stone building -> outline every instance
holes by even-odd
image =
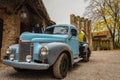
[[[86,39],[86,40],[89,45],[92,51],[92,39],[91,26],[91,20],[85,19],[84,17],[76,16],[73,14],[71,14],[70,17],[70,23],[75,26],[76,26],[79,34],[81,31],[84,32]]]
[[[0,56],[2,59],[5,54],[6,49],[12,44],[14,44],[18,43],[20,34],[23,32],[28,31],[32,31],[36,26],[38,27],[42,27],[46,28],[46,26],[50,25],[55,24],[54,22],[50,20],[50,18],[42,1],[43,0],[0,0],[0,50],[1,48],[0,52],[1,52]]]

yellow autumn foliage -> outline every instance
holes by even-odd
[[[79,33],[78,36],[78,40],[81,42],[85,41],[84,40],[84,34],[83,33]]]

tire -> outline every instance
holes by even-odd
[[[59,79],[64,79],[62,78],[66,77],[68,70],[69,65],[68,56],[64,53],[62,53],[56,62],[53,66],[53,73],[55,77]]]
[[[83,60],[84,62],[88,62],[90,57],[90,50],[88,48],[83,56]]]

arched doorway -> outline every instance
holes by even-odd
[[[1,54],[2,42],[3,30],[3,21],[4,20],[0,19],[0,57],[1,59]]]

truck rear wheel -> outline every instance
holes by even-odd
[[[53,73],[56,78],[62,79],[62,78],[66,77],[68,70],[69,65],[68,56],[64,53],[62,53],[56,62],[53,66]]]

